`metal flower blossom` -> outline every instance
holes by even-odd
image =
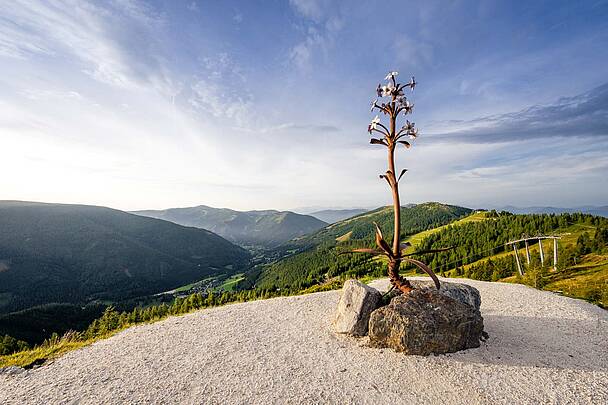
[[[390,80],[397,76],[399,73],[395,71],[391,71],[393,72],[389,72],[385,78],[385,80]]]
[[[378,123],[379,125],[380,123],[380,119],[378,115],[375,116],[375,117],[370,123],[368,127],[368,132],[371,134],[373,130],[377,130]]]
[[[406,120],[404,125],[398,131],[396,122],[399,115],[407,115],[412,113],[413,106],[404,94],[404,89],[409,87],[412,91],[417,84],[413,76],[407,84],[397,83],[395,78],[399,73],[391,70],[384,79],[389,82],[384,85],[378,84],[376,91],[378,97],[371,104],[371,110],[377,109],[389,118],[388,126],[383,125],[378,115],[374,117],[368,127],[368,132],[372,135],[375,131],[381,136],[370,140],[371,144],[382,145],[388,148],[388,170],[379,176],[387,182],[392,191],[394,212],[394,229],[392,246],[385,241],[380,227],[374,223],[376,230],[376,248],[370,248],[354,249],[352,252],[386,256],[388,260],[388,275],[393,286],[404,293],[410,292],[413,288],[408,280],[400,276],[399,269],[402,262],[411,263],[426,272],[433,280],[439,290],[439,281],[431,269],[421,261],[411,258],[410,256],[447,250],[451,248],[406,253],[407,249],[412,246],[408,243],[401,243],[401,237],[399,182],[408,169],[402,169],[398,177],[396,175],[394,154],[396,146],[400,144],[408,148],[412,147],[410,143],[402,138],[406,137],[411,140],[417,139],[418,131],[413,122]],[[378,104],[378,98],[387,97],[391,98],[386,102]]]

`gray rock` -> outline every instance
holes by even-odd
[[[22,373],[28,371],[23,368],[15,366],[7,366],[9,367],[0,368],[0,374],[11,375],[21,374]]]
[[[367,334],[370,314],[380,305],[381,299],[381,293],[375,289],[356,280],[347,280],[343,287],[334,322],[334,328],[337,333],[343,333],[355,336],[364,336]]]
[[[399,295],[392,299],[389,305],[377,309],[370,315],[369,328],[370,344],[375,347],[388,347],[407,354],[425,355],[447,353],[472,348],[479,347],[483,329],[483,319],[478,309],[441,293],[435,289],[424,289],[415,290],[406,295]]]
[[[480,309],[481,299],[479,291],[473,287],[465,284],[446,282],[440,281],[440,293],[461,302],[472,306],[478,310]],[[416,288],[423,289],[430,289],[437,290],[432,280],[410,280],[411,284]]]

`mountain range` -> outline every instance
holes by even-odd
[[[338,222],[352,217],[363,213],[369,211],[368,209],[328,209],[312,212],[308,214],[323,221],[330,224]]]
[[[134,214],[170,221],[180,225],[206,229],[215,233],[234,243],[244,246],[261,246],[269,248],[275,247],[294,238],[308,234],[324,227],[327,223],[313,216],[293,213],[289,211],[264,210],[260,211],[239,211],[223,208],[217,208],[201,205],[196,207],[178,208],[172,208],[164,210],[151,210],[133,211]]]
[[[145,217],[103,207],[11,201],[0,201],[0,314],[48,303],[85,303],[94,300],[117,300],[164,291],[217,274],[232,274],[242,271],[249,266],[250,254],[242,248],[207,230],[181,226],[170,222]]]
[[[573,213],[577,212],[599,216],[608,217],[608,206],[583,206],[566,208],[562,207],[541,206],[519,207],[509,205],[496,208],[497,211],[506,211],[517,214],[550,214]]]

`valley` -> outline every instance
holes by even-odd
[[[220,262],[214,244],[188,257],[199,261],[191,265],[198,269],[202,259],[212,258],[199,277],[195,274],[180,283],[167,279],[166,288],[154,287],[141,294],[124,288],[104,294],[72,296],[60,303],[34,305],[0,315],[0,336],[6,335],[5,354],[18,348],[42,344],[34,356],[24,355],[25,364],[105,336],[130,325],[192,310],[232,302],[314,292],[340,288],[346,278],[357,278],[368,281],[386,276],[386,260],[361,254],[344,254],[350,249],[373,244],[373,222],[377,223],[390,236],[392,208],[382,207],[334,223],[274,247],[250,247],[248,252],[226,241],[222,242],[235,257]],[[476,210],[433,202],[402,207],[403,238],[412,245],[410,252],[449,247],[454,249],[439,253],[414,256],[429,264],[439,276],[526,284],[595,303],[605,307],[608,302],[608,278],[607,219],[586,214],[538,214],[516,215],[506,212]],[[88,228],[94,224],[107,232],[120,225],[150,221],[161,229],[179,230],[194,235],[214,235],[208,231],[106,209],[77,206],[54,206],[11,203],[4,203],[4,209],[19,207],[10,217],[19,218],[16,214],[25,209],[29,223],[37,216],[37,226],[69,226],[78,230],[79,240],[89,240],[89,244],[72,247],[87,253],[95,252],[97,235]],[[558,271],[552,271],[549,261],[540,266],[536,244],[530,248],[533,259],[522,277],[517,274],[512,251],[503,246],[507,241],[525,234],[536,234],[540,232],[560,234]],[[3,263],[7,263],[0,277],[13,276],[15,259],[7,254],[10,243],[3,239]],[[20,290],[5,288],[0,294],[4,308],[10,308]],[[64,342],[58,337],[71,330],[83,331],[83,338]],[[402,274],[408,276],[421,275],[412,267],[402,265]],[[136,265],[130,275],[119,273],[129,281],[141,274]],[[192,252],[193,247],[183,244],[177,249]],[[101,329],[91,329],[92,325],[110,323]],[[112,323],[108,315],[125,321]],[[40,243],[30,236],[23,236],[24,240]],[[31,236],[27,226],[19,231]],[[119,227],[121,238],[129,232]],[[520,259],[524,257],[524,248],[519,248]],[[115,214],[120,216],[119,223],[112,219]],[[48,230],[36,236],[54,234]],[[143,236],[140,232],[126,240]],[[149,251],[139,242],[143,253]],[[53,220],[44,216],[51,212]],[[189,237],[181,241],[197,241]],[[36,212],[42,208],[45,214]]]
[[[170,221],[180,225],[205,229],[215,233],[238,245],[252,249],[267,249],[276,247],[294,238],[303,236],[324,227],[327,223],[313,216],[298,214],[287,211],[266,210],[256,211],[239,211],[223,208],[215,208],[202,205],[197,207],[179,208],[174,208],[163,210],[154,210],[134,211],[133,214]]]

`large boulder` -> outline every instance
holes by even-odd
[[[339,302],[337,308],[334,323],[334,328],[337,333],[349,334],[355,336],[364,336],[367,334],[370,314],[380,305],[382,297],[380,292],[373,288],[356,280],[347,280],[344,284]]]
[[[472,306],[478,310],[480,309],[481,301],[481,297],[479,291],[473,287],[465,284],[440,281],[440,293],[461,302]],[[436,290],[435,283],[431,280],[410,280],[411,284],[418,289],[431,289]]]
[[[407,354],[426,355],[454,352],[470,348],[479,347],[483,331],[483,319],[478,309],[453,298],[434,289],[415,289],[410,293],[394,297],[388,305],[375,310],[370,316],[369,327],[370,344],[375,347],[388,347]]]

